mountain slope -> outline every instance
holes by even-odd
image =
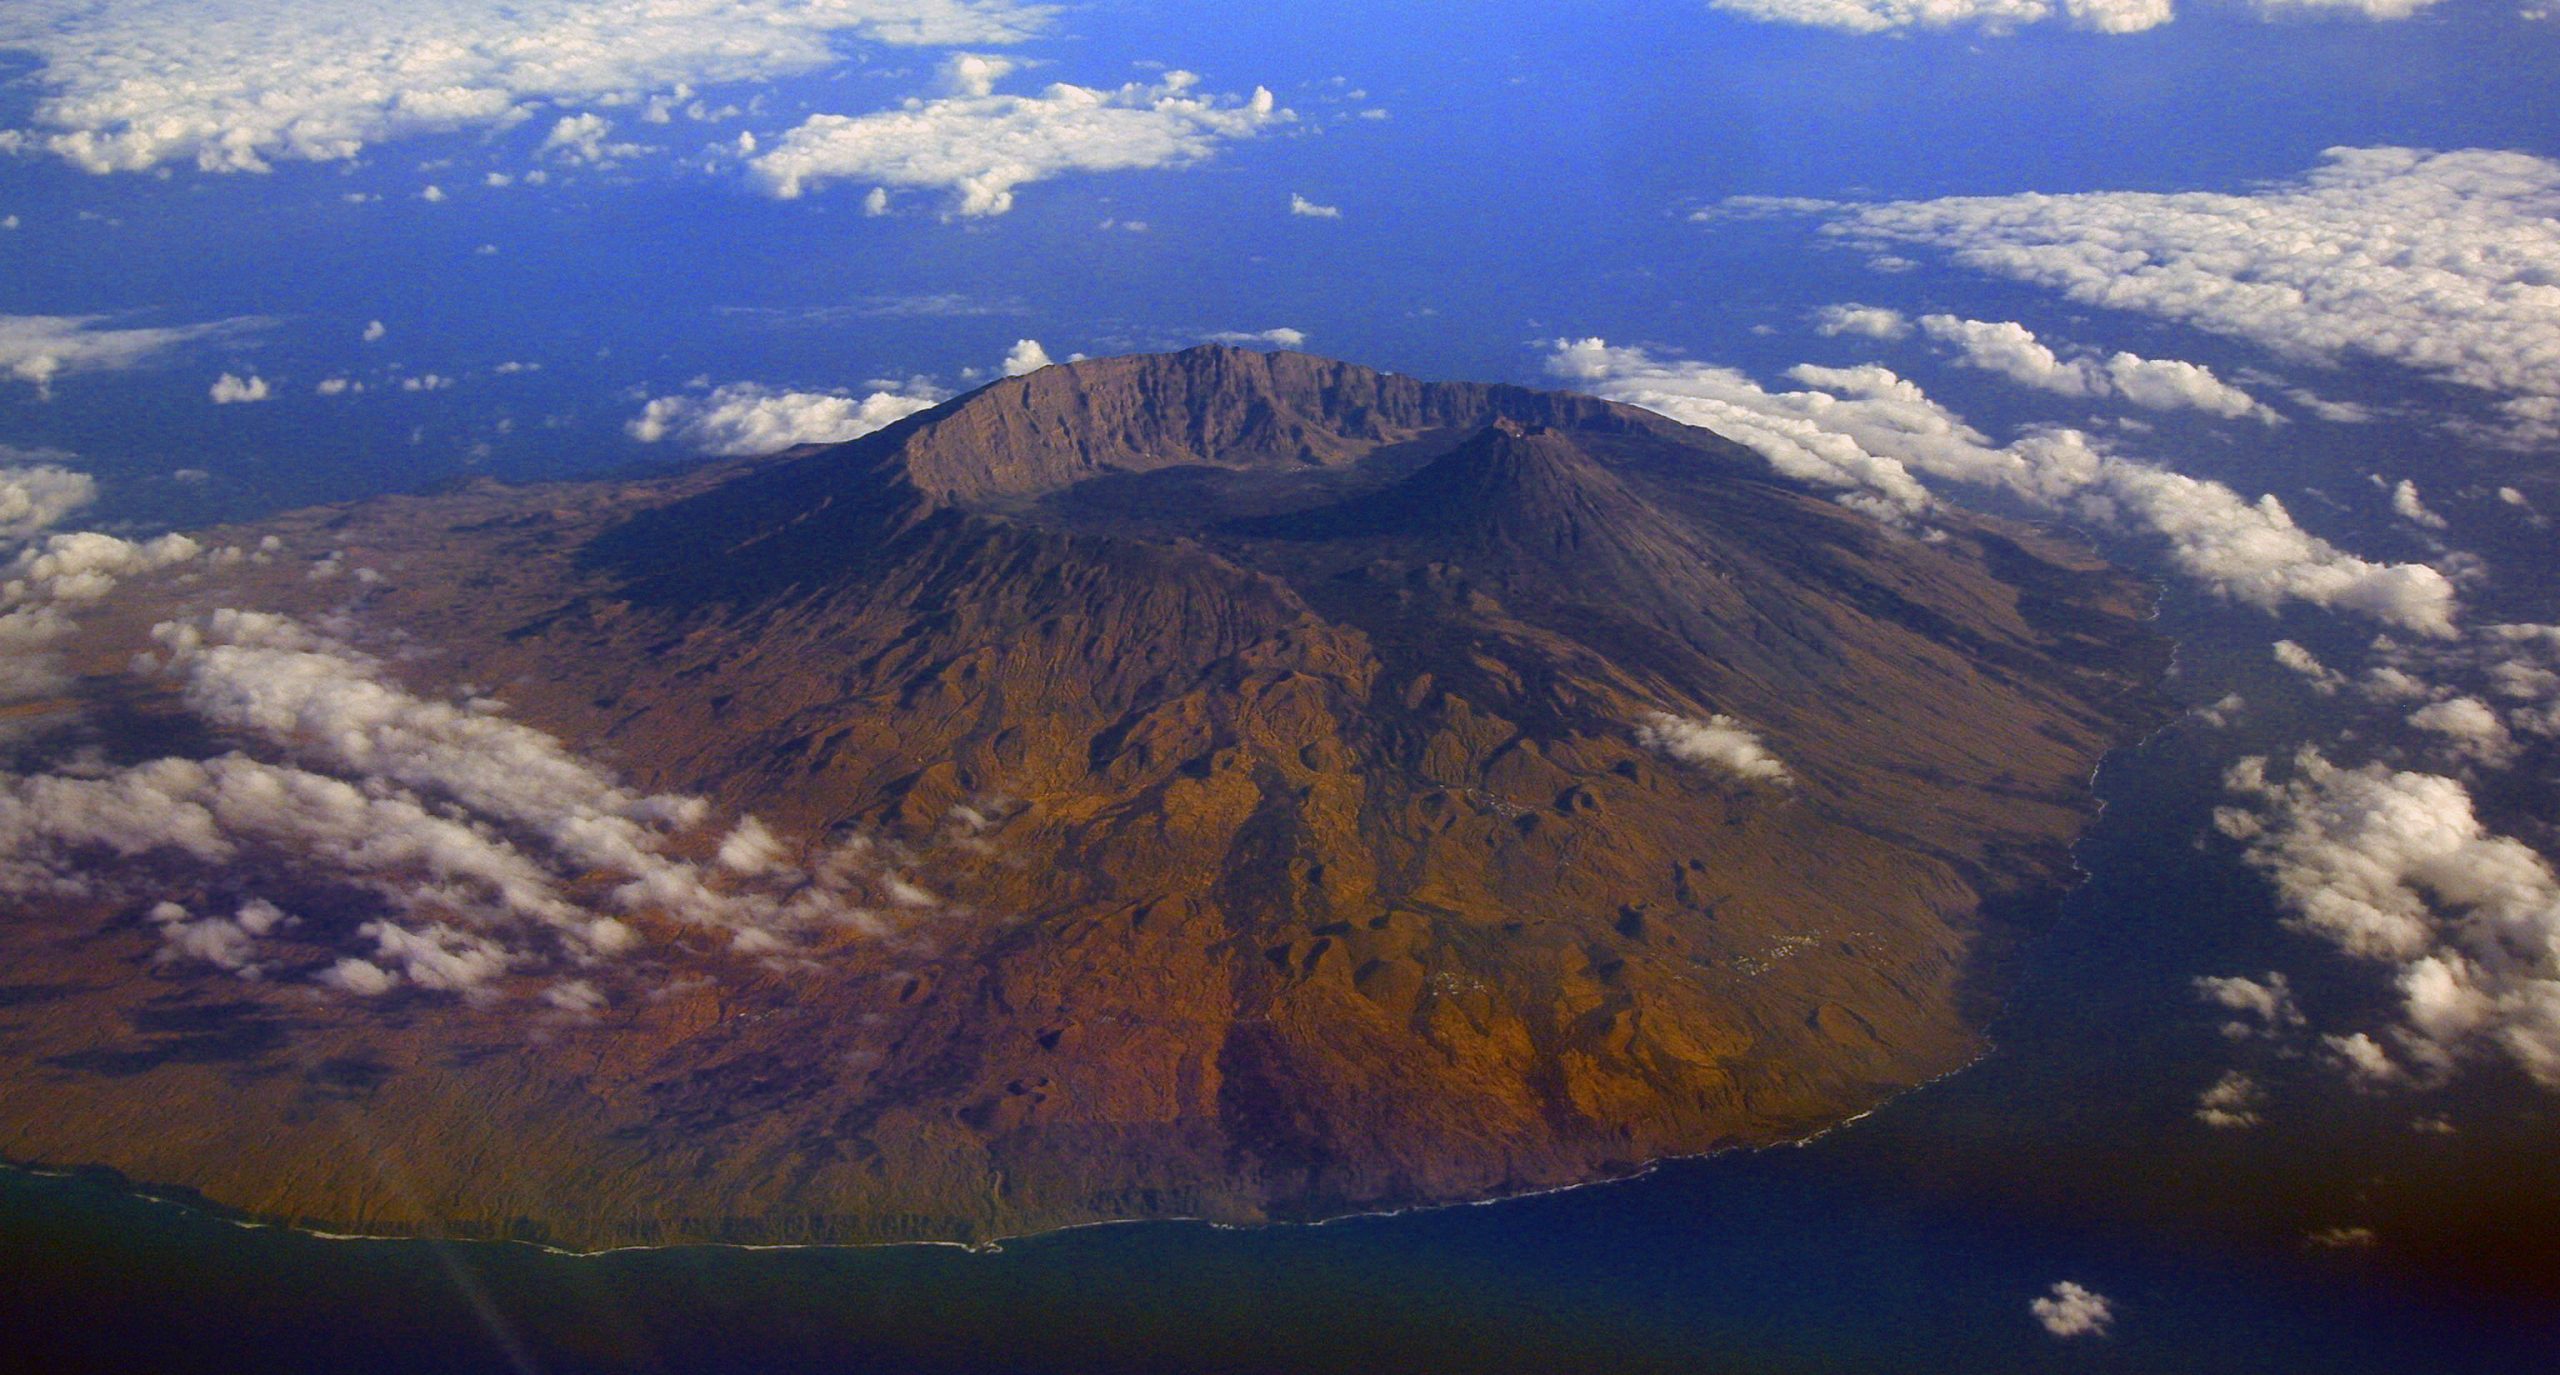
[[[171,602],[221,597],[371,628],[411,684],[490,684],[526,720],[660,788],[761,817],[792,847],[857,834],[920,891],[853,928],[727,951],[648,921],[643,953],[585,971],[611,1012],[524,1032],[536,968],[487,1005],[404,993],[395,1005],[310,1004],[291,976],[220,997],[295,1008],[296,1024],[220,1060],[175,1059],[130,1076],[22,1071],[130,1048],[145,1007],[103,960],[150,958],[128,915],[84,913],[125,936],[78,952],[11,928],[14,953],[91,991],[85,1018],[18,1018],[0,1094],[14,1157],[110,1165],[248,1210],[379,1228],[516,1228],[576,1245],[661,1239],[969,1239],[1110,1217],[1189,1215],[1243,1221],[1499,1195],[1620,1173],[1665,1156],[1800,1136],[1967,1060],[2005,931],[1986,911],[2062,880],[2101,754],[2157,717],[2142,589],[2039,533],[1964,519],[1924,542],[1795,488],[1716,436],[1592,398],[1406,379],[1303,356],[1205,349],[1057,367],[998,384],[852,444],[641,483],[455,493],[282,517],[255,532],[381,572],[356,598],[283,565],[105,613],[97,663],[108,673]],[[303,1110],[311,1063],[360,1055],[386,1067],[364,1122],[404,1142],[400,1188],[336,1162],[343,1125]],[[1784,775],[1739,773],[1690,740],[1749,731]],[[180,1134],[148,1126],[169,1103],[224,1104]]]

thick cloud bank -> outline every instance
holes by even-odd
[[[1295,119],[1262,87],[1240,100],[1196,93],[1197,77],[1175,70],[1154,84],[1132,83],[1110,91],[1058,83],[1035,95],[998,94],[992,85],[1012,64],[968,54],[944,69],[950,95],[864,116],[813,115],[750,164],[770,193],[788,199],[830,182],[855,180],[881,188],[927,188],[948,192],[950,215],[970,218],[1007,213],[1020,186],[1068,173],[1179,167],[1209,158],[1219,145]],[[874,209],[886,210],[886,194],[874,197]]]
[[[2246,845],[2246,860],[2268,876],[2296,928],[2392,970],[2401,1002],[2399,1023],[2383,1033],[2328,1038],[2333,1051],[2356,1073],[2375,1080],[2441,1081],[2467,1056],[2502,1053],[2543,1086],[2560,1089],[2560,879],[2545,856],[2516,839],[2491,833],[2480,821],[2467,788],[2452,778],[2370,764],[2348,769],[2307,748],[2282,770],[2255,756],[2234,765],[2225,781],[2242,802],[2217,812],[2218,828]]]
[[[1917,244],[1940,248],[1967,267],[2052,288],[2083,304],[2148,313],[2258,343],[2291,358],[2320,362],[2376,357],[2500,397],[2506,437],[2529,444],[2560,437],[2560,163],[2520,153],[2382,148],[2330,149],[2323,166],[2303,178],[2245,193],[2098,193],[1955,198],[1843,208],[1828,231],[1875,244]]]
[[[1931,510],[1934,501],[1920,477],[2004,487],[2025,500],[2161,539],[2178,568],[2218,595],[2271,611],[2293,601],[2353,612],[2429,637],[2452,637],[2457,600],[2451,580],[2425,564],[2374,564],[2301,529],[2273,495],[2251,502],[2225,486],[2110,454],[2077,430],[2037,430],[2001,447],[1888,369],[1797,366],[1787,375],[1807,389],[1773,393],[1734,369],[1670,360],[1587,338],[1554,344],[1549,370],[1597,393],[1720,433],[1759,452],[1782,474],[1837,491],[1844,503],[1891,520],[1907,521]]]
[[[832,66],[836,35],[894,44],[993,44],[1019,41],[1044,27],[1053,7],[1000,0],[543,0],[413,0],[397,5],[348,5],[329,0],[267,0],[248,6],[217,0],[15,0],[0,10],[0,48],[32,51],[39,59],[36,145],[94,172],[141,171],[180,161],[211,171],[263,171],[278,159],[320,161],[353,159],[369,144],[410,134],[515,123],[529,116],[528,102],[670,92],[680,86],[767,79]]]

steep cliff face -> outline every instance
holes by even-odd
[[[238,1061],[174,1055],[123,1076],[62,1070],[149,1040],[150,1018],[216,995],[132,973],[151,948],[127,915],[79,912],[106,937],[65,944],[60,913],[11,923],[12,958],[78,989],[79,1019],[0,1005],[9,1051],[0,1097],[11,1156],[110,1165],[248,1210],[376,1227],[516,1228],[560,1240],[972,1238],[1112,1217],[1196,1215],[1239,1221],[1488,1196],[1612,1175],[1659,1157],[1797,1136],[1960,1064],[1976,1049],[1985,904],[2059,881],[2097,759],[2153,715],[2141,589],[2040,534],[1964,520],[1923,541],[1791,487],[1717,437],[1591,398],[1415,381],[1303,356],[1209,349],[1051,368],[997,385],[853,444],[648,483],[458,493],[284,517],[259,531],[381,572],[355,601],[279,565],[219,589],[156,593],[100,620],[99,665],[177,600],[344,612],[355,634],[399,632],[410,682],[494,685],[518,715],[654,788],[697,792],[799,839],[861,833],[932,890],[929,911],[754,959],[648,922],[642,955],[587,972],[610,1010],[526,1030],[532,971],[502,999],[314,1000],[287,978],[218,995],[291,1023],[240,1042]],[[377,1063],[354,1114],[404,1161],[398,1187],[341,1160],[349,1114],[309,1112],[312,1064]],[[202,1108],[182,1131],[145,1121],[170,1102]]]

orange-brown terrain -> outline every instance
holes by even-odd
[[[2058,537],[1951,512],[1928,535],[1887,528],[1785,480],[1719,437],[1614,403],[1513,388],[1425,383],[1304,356],[1211,349],[1063,365],[999,383],[853,443],[652,479],[461,490],[294,513],[202,539],[256,553],[148,571],[77,607],[64,687],[16,712],[26,737],[0,839],[77,876],[0,899],[0,1157],[113,1170],[241,1212],[347,1231],[509,1234],[577,1247],[688,1241],[974,1240],[1096,1220],[1179,1215],[1245,1222],[1501,1195],[1624,1174],[1658,1158],[1796,1138],[1960,1065],[1978,1051],[1999,903],[2065,883],[2099,758],[2158,719],[2145,589]],[[658,868],[773,899],[759,908],[654,890],[435,773],[366,763],[365,806],[411,796],[488,845],[551,855],[558,922],[491,926],[485,894],[423,850],[412,873],[354,839],[320,857],[247,839],[195,853],[30,820],[42,791],[166,758],[360,763],[382,752],[302,716],[249,729],[171,665],[219,665],[154,624],[197,624],[222,607],[279,613],[366,660],[392,690],[524,725],[642,790],[710,800],[649,832]],[[496,971],[441,976],[359,929],[393,911],[485,935]],[[290,914],[209,955],[154,905],[226,913],[254,896]],[[1766,763],[1683,747],[1699,732],[1750,732]],[[746,844],[731,827],[751,812],[774,838]],[[577,924],[609,911],[628,939]]]

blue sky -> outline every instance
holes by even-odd
[[[80,55],[115,37],[136,48],[222,5],[118,4],[93,44],[30,33],[51,7],[33,6],[0,115],[26,147],[0,166],[2,310],[23,315],[106,316],[103,327],[255,320],[212,340],[137,357],[134,369],[0,391],[9,443],[62,448],[130,481],[108,495],[145,518],[371,490],[389,473],[546,472],[630,458],[628,388],[659,395],[694,378],[826,391],[924,374],[956,387],[1028,336],[1060,355],[1176,345],[1221,332],[1301,331],[1314,349],[1429,375],[1535,378],[1537,338],[1595,333],[1757,367],[1799,360],[1802,312],[1830,300],[1885,297],[2010,320],[2050,303],[1977,274],[1891,280],[1790,224],[1692,223],[1690,212],[1734,194],[1869,200],[2002,193],[2230,189],[2309,172],[2325,147],[2388,145],[2552,151],[2560,24],[2455,0],[2395,22],[2191,6],[2168,25],[2121,36],[2038,22],[2001,35],[1974,24],[1862,34],[1760,21],[1673,1],[1571,8],[1496,3],[1424,12],[1346,5],[1188,15],[1179,7],[1100,4],[1039,18],[945,4],[963,29],[1036,28],[1022,43],[891,46],[857,28],[813,34],[824,57],[772,58],[773,80],[673,85],[722,65],[644,35],[600,43],[583,88],[486,71],[499,113],[418,134],[326,83],[382,80],[380,69],[313,59],[301,111],[225,124],[220,98],[172,95],[224,73],[198,57],[136,96],[133,72],[84,75]],[[773,151],[813,113],[862,117],[953,90],[941,68],[962,51],[1022,64],[989,88],[1034,97],[1053,80],[1106,91],[1192,69],[1211,105],[1267,88],[1285,116],[1233,135],[1209,131],[1165,170],[1062,171],[1017,185],[1007,213],[951,218],[964,193],[944,185],[898,186],[890,215],[866,216],[862,174],[783,200],[733,144],[743,132]],[[147,170],[95,173],[99,140],[154,121],[200,122],[215,133],[119,153]],[[294,68],[293,6],[264,7],[241,45]],[[179,449],[211,476],[179,507],[145,494],[153,470]],[[225,371],[271,383],[265,406],[190,405]],[[312,162],[294,158],[286,116],[359,131]],[[195,169],[224,138],[247,139],[266,173]],[[554,130],[588,116],[611,123],[586,156]],[[348,19],[363,54],[414,27]],[[1089,139],[1089,158],[1169,161],[1108,146],[1146,130]],[[324,404],[311,388],[337,376],[369,386]],[[432,393],[385,393],[427,373],[457,384]],[[1292,196],[1341,210],[1337,219],[1290,215]],[[491,7],[453,5],[452,27]]]

